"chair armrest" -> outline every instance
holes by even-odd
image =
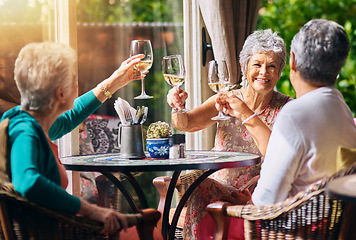
[[[66,213],[56,211],[43,207],[31,202],[19,195],[1,190],[0,193],[0,200],[1,210],[8,210],[7,212],[1,211],[1,216],[8,217],[8,221],[11,225],[15,218],[17,223],[14,235],[24,232],[30,232],[30,235],[35,234],[35,235],[56,234],[56,232],[62,233],[70,228],[72,232],[82,234],[85,232],[90,237],[90,233],[98,239],[106,238],[103,234],[97,233],[103,228],[103,223],[88,219],[88,218]],[[161,215],[156,209],[144,209],[141,213],[133,214],[124,214],[128,223],[128,227],[136,226],[140,239],[149,240],[153,240],[153,230]],[[119,235],[119,231],[109,236],[109,239],[118,239]],[[1,218],[2,224],[5,219]],[[35,231],[41,231],[38,233]],[[72,236],[76,239],[74,235]]]
[[[171,179],[171,177],[167,176],[161,176],[153,179],[153,183],[158,191],[160,196],[159,203],[157,209],[161,214],[159,221],[158,219],[157,227],[160,232],[161,232],[162,228],[162,222],[164,207],[165,201],[167,194],[168,189]]]
[[[171,179],[171,177],[167,176],[161,176],[153,179],[153,183],[158,191],[160,196],[159,205],[158,204],[157,210],[163,213],[164,205],[168,189]]]
[[[231,205],[230,203],[226,202],[217,202],[210,204],[206,207],[208,212],[212,217],[214,221],[215,225],[215,227],[214,240],[226,240],[230,222],[228,217],[227,219],[226,214],[226,210],[227,206]]]
[[[129,214],[127,217],[128,224],[131,226],[136,226],[140,239],[145,240],[154,240],[153,235],[154,229],[157,225],[158,222],[161,218],[161,213],[155,209],[151,208],[147,208],[149,209],[144,209],[140,212],[142,213],[134,214]],[[134,221],[130,221],[132,217]],[[136,218],[133,216],[137,214]],[[159,232],[161,232],[160,230],[159,228]]]

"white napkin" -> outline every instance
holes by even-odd
[[[119,97],[118,97],[114,104],[114,107],[119,116],[119,117],[121,121],[124,125],[128,125],[133,124],[133,121],[137,111],[135,108],[131,107],[129,103],[125,100]],[[131,119],[130,117],[131,115]]]

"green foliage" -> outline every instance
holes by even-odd
[[[311,19],[320,18],[336,21],[343,26],[348,34],[351,44],[351,50],[348,58],[341,72],[337,81],[336,88],[341,91],[347,103],[355,116],[356,114],[356,87],[355,89],[356,80],[356,0],[321,0],[317,1],[311,0],[261,0],[261,7],[257,25],[257,29],[264,29],[268,28],[278,32],[281,37],[285,40],[289,54],[291,40],[303,25]],[[295,92],[289,81],[289,62],[287,59],[287,65],[281,76],[280,80],[277,84],[277,89],[282,92],[290,96],[295,97]]]
[[[77,8],[81,10],[78,13],[78,20],[84,22],[102,22],[110,23],[119,22],[123,23],[138,22],[183,22],[183,15],[178,15],[176,10],[182,8],[182,0],[177,1],[175,0],[134,0],[126,1],[112,0],[108,5],[108,1],[98,0],[77,0]]]

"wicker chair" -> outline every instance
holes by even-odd
[[[86,218],[61,212],[51,210],[29,201],[20,195],[14,190],[10,180],[10,173],[7,142],[8,140],[8,119],[4,119],[0,124],[0,220],[1,224],[0,229],[0,239],[12,240],[15,239],[41,239],[45,240],[52,239],[78,240],[103,239],[119,239],[119,232],[110,236],[98,233],[102,228],[102,223],[90,220]],[[156,209],[144,209],[141,213],[135,214],[125,214],[129,226],[136,226],[140,239],[147,240],[153,240],[153,230],[161,215]]]
[[[102,227],[102,223],[90,220],[86,218],[74,215],[62,213],[45,208],[28,201],[24,198],[15,193],[8,192],[0,189],[0,216],[1,220],[0,239],[12,240],[13,239],[41,239],[45,240],[52,239],[80,240],[101,239],[119,239],[119,232],[109,236],[98,233]],[[153,240],[153,228],[160,217],[160,213],[153,209],[145,209],[142,213],[125,215],[130,227],[136,226],[141,239]]]
[[[176,186],[177,194],[177,203],[181,199],[184,194],[191,184],[207,170],[193,170],[179,176]],[[168,189],[171,179],[171,177],[167,176],[162,176],[154,179],[153,182],[156,187],[158,191],[160,196],[160,200],[157,209],[159,211],[163,214],[164,205]],[[183,209],[179,218],[177,226],[176,235],[175,234],[176,239],[183,239],[182,234],[186,212],[186,208]],[[250,192],[253,192],[258,180],[259,176],[257,176],[248,181],[246,185],[242,186],[240,190],[248,188]],[[175,210],[175,208],[170,208],[169,221],[171,223]],[[162,215],[161,218],[157,225],[158,229],[161,230],[162,220]]]
[[[227,239],[227,231],[230,221],[225,217],[235,217],[244,219],[245,239],[336,239],[338,238],[342,222],[344,218],[344,209],[345,205],[342,200],[332,199],[326,194],[325,188],[327,183],[333,179],[343,176],[356,173],[356,165],[351,166],[342,170],[330,177],[325,178],[322,182],[313,185],[305,191],[301,192],[295,196],[286,200],[283,202],[266,206],[240,205],[230,206],[225,202],[219,202],[208,205],[207,209],[213,218],[215,223],[215,231],[214,240]]]
[[[161,218],[158,222],[157,227],[161,232],[162,222],[162,218],[164,207],[165,202],[168,188],[172,177],[166,176],[161,176],[154,178],[153,182],[159,193],[160,197],[159,203],[157,209],[161,214]],[[194,181],[200,176],[204,173],[204,170],[193,170],[179,176],[176,186],[177,192],[177,203],[181,199],[185,192]],[[184,207],[178,221],[176,233],[176,239],[182,239],[182,229],[183,229],[186,210]],[[170,208],[169,221],[171,223],[175,210],[175,208]]]

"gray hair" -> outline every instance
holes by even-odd
[[[350,45],[348,37],[343,27],[335,22],[321,19],[316,19],[310,21],[304,25],[292,40],[291,49],[295,56],[295,66],[304,80],[315,85],[328,85],[326,86],[334,85],[344,63],[349,53]]]
[[[22,48],[15,62],[14,77],[21,96],[21,107],[27,110],[42,110],[51,109],[55,92],[58,87],[63,87],[65,91],[69,91],[71,86],[74,72],[74,65],[76,61],[76,53],[72,48],[63,44],[57,43],[44,42],[42,43],[31,43]]]
[[[257,53],[263,53],[272,52],[276,54],[280,60],[280,69],[279,73],[280,75],[286,64],[286,59],[287,53],[284,41],[280,36],[278,36],[277,32],[273,32],[270,28],[269,29],[256,31],[247,37],[244,44],[239,56],[239,61],[242,66],[241,70],[243,75],[245,75],[247,71],[247,66],[251,56]]]

